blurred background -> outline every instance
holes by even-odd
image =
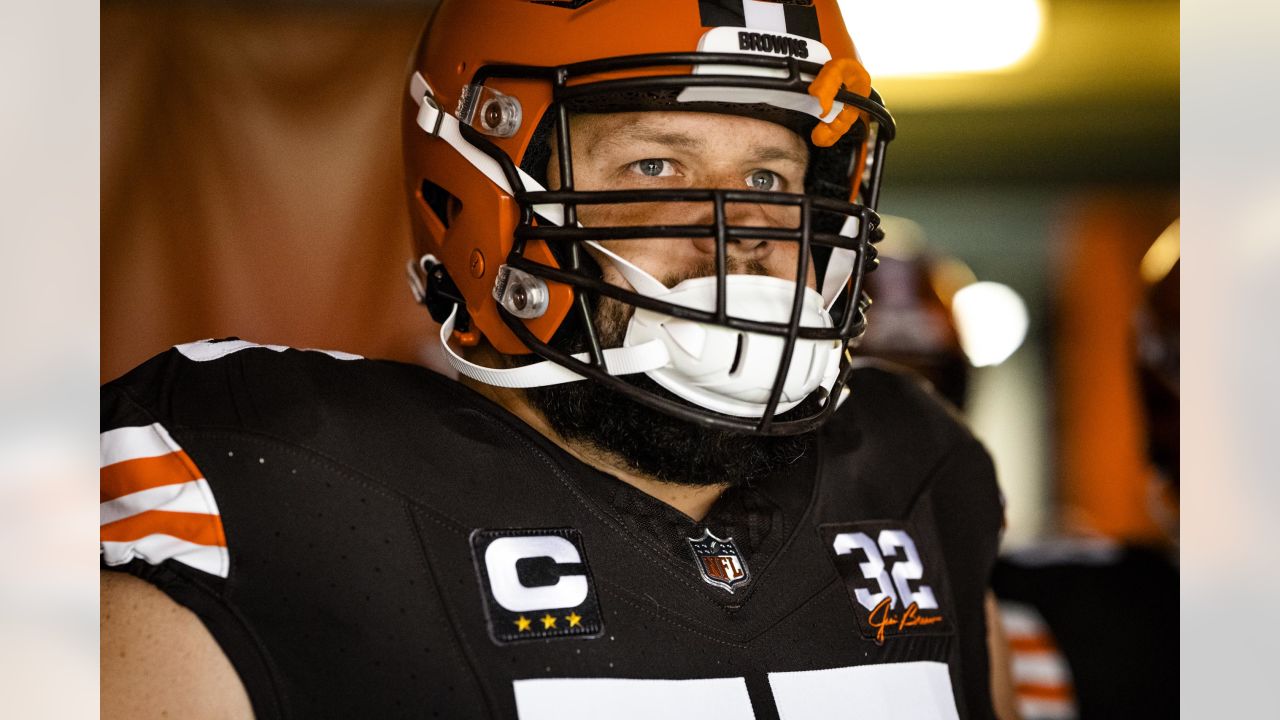
[[[1271,550],[1277,541],[1270,425],[1278,393],[1270,361],[1278,347],[1268,316],[1280,242],[1272,211],[1280,194],[1280,152],[1274,138],[1280,104],[1259,86],[1262,69],[1274,66],[1280,10],[1270,4],[1155,0],[1044,0],[919,4],[904,1],[847,3],[856,41],[902,131],[889,153],[883,202],[901,260],[897,297],[919,296],[959,344],[959,289],[982,285],[975,305],[1003,319],[994,339],[971,348],[939,378],[964,377],[958,400],[997,460],[1008,501],[1008,557],[1069,537],[1102,538],[1102,547],[1173,546],[1169,526],[1152,494],[1145,442],[1148,423],[1135,370],[1135,314],[1150,290],[1138,271],[1158,238],[1179,236],[1179,108],[1182,112],[1182,206],[1195,303],[1186,306],[1188,395],[1193,431],[1182,461],[1192,475],[1182,532],[1184,712],[1256,716],[1272,694],[1267,653],[1279,633],[1267,612],[1280,596]],[[20,552],[0,595],[6,716],[91,717],[96,703],[95,561],[91,548],[96,386],[176,342],[225,335],[434,363],[427,317],[410,303],[401,272],[408,242],[399,186],[398,108],[406,58],[431,2],[53,0],[0,4],[0,80],[8,90],[0,124],[0,229],[6,333],[16,351],[3,354],[0,541]],[[867,344],[925,369],[937,360],[892,337],[868,337]],[[1042,699],[1072,699],[1069,676],[1053,665],[1041,678]],[[1175,598],[1140,594],[1111,598],[1131,618]],[[921,312],[919,304],[883,301],[873,311],[873,333],[897,311]],[[1244,633],[1220,630],[1222,612],[1245,614]],[[1040,706],[1045,716],[1079,710],[1069,702]],[[1038,633],[1037,625],[1012,618],[1015,629]],[[1071,551],[1058,558],[1107,557]]]

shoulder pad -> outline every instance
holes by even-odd
[[[173,346],[175,350],[188,359],[198,362],[203,362],[217,360],[239,351],[254,348],[260,348],[276,352],[281,352],[292,349],[286,346],[258,344],[236,338],[209,339]],[[304,352],[319,352],[339,360],[361,360],[362,356],[341,351],[304,348]]]

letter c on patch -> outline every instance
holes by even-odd
[[[504,537],[493,540],[484,551],[484,559],[493,596],[499,605],[511,612],[519,612],[576,607],[588,598],[589,590],[586,576],[579,574],[561,576],[556,584],[539,587],[527,587],[520,582],[516,566],[517,561],[526,558],[549,557],[559,564],[581,563],[582,559],[574,544],[565,538],[556,536],[526,536],[522,537]]]

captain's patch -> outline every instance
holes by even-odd
[[[503,644],[529,639],[599,636],[603,631],[603,620],[580,533],[573,529],[478,530],[471,533],[472,552],[479,577],[491,635],[495,642]]]
[[[951,634],[954,630],[947,609],[942,606],[941,578],[942,569],[923,556],[910,528],[902,522],[888,521],[822,525],[821,534],[850,595],[855,613],[864,636],[882,644],[889,639],[902,636]]]

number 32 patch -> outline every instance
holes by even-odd
[[[941,566],[927,561],[922,555],[909,526],[898,520],[825,525],[821,527],[822,538],[851,596],[855,613],[864,636],[880,644],[893,637],[952,634],[953,626],[942,605]]]

